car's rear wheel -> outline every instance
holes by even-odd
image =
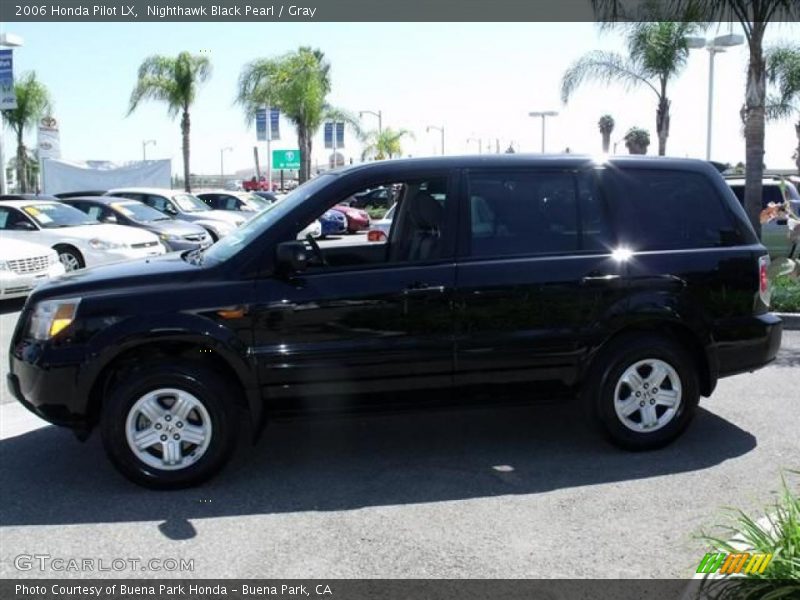
[[[67,272],[78,270],[85,267],[85,262],[81,253],[74,247],[66,245],[57,245],[54,248],[58,254],[60,262],[61,262]]]
[[[612,442],[621,447],[632,450],[645,450],[659,448],[671,442],[685,430],[695,413],[699,398],[697,367],[691,355],[679,344],[671,338],[653,335],[639,335],[620,338],[602,351],[585,386],[585,394],[596,418]]]
[[[236,440],[237,410],[226,392],[226,383],[216,372],[188,362],[167,362],[142,366],[112,387],[103,411],[101,427],[104,445],[110,459],[120,472],[135,483],[156,489],[173,489],[195,485],[209,478],[220,470],[232,452]]]

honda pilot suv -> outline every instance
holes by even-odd
[[[719,378],[760,368],[774,359],[781,341],[782,321],[769,312],[768,258],[735,195],[712,166],[702,161],[622,157],[599,163],[588,158],[501,155],[381,161],[321,174],[210,247],[78,272],[35,289],[24,306],[11,342],[9,384],[15,398],[43,419],[75,429],[80,439],[99,428],[109,460],[130,480],[156,489],[194,485],[219,471],[237,443],[241,412],[258,432],[268,419],[298,411],[347,411],[404,404],[427,405],[490,399],[495,405],[513,384],[517,399],[571,397],[582,404],[612,442],[631,451],[658,448],[677,438],[692,420],[700,397],[712,394]],[[331,207],[361,191],[382,187],[397,189],[397,206],[385,243],[353,238],[328,244],[296,235]]]

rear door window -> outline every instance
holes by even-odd
[[[635,250],[662,250],[719,247],[742,243],[742,237],[720,196],[704,175],[692,172],[654,169],[623,169],[612,167],[602,171],[602,187],[615,222],[620,244]]]
[[[567,252],[578,250],[578,220],[576,192],[572,175],[566,172],[539,173],[526,171],[502,173],[477,173],[469,175],[469,202],[471,213],[471,255],[475,257],[490,257]]]

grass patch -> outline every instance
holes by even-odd
[[[772,281],[772,286],[771,309],[780,312],[800,312],[800,279],[789,275],[776,276]]]
[[[792,489],[783,476],[780,493],[773,506],[769,507],[765,519],[754,518],[740,510],[731,510],[727,522],[721,526],[722,534],[717,536],[702,535],[701,539],[709,543],[715,552],[734,553],[744,552],[772,554],[773,558],[763,573],[752,572],[729,576],[721,579],[710,579],[705,581],[703,587],[707,597],[722,600],[774,600],[800,597],[800,498],[796,489]]]

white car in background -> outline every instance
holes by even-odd
[[[43,245],[10,239],[6,239],[4,235],[0,233],[0,299],[7,299],[26,296],[39,284],[51,278],[64,274],[65,270],[59,259],[57,252],[51,248]]]
[[[67,271],[108,263],[165,254],[166,250],[155,235],[142,229],[112,224],[102,224],[79,210],[61,203],[52,201],[16,200],[0,202],[0,239],[24,241],[45,245],[55,250]]]
[[[393,218],[397,204],[394,204],[385,214],[383,218],[375,221],[372,221],[367,236],[367,240],[371,242],[387,242]]]

